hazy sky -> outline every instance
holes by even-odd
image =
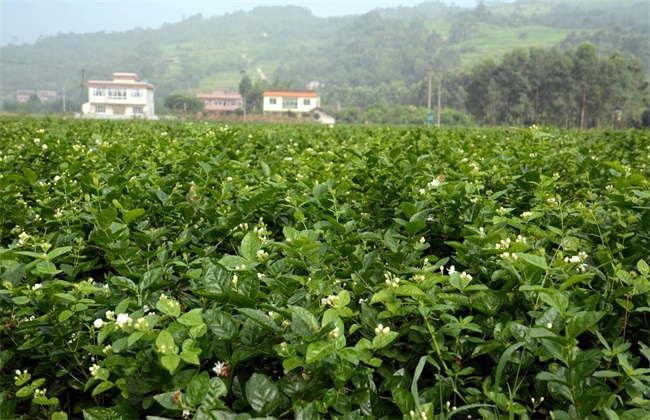
[[[102,31],[125,31],[136,27],[147,28],[156,28],[165,23],[177,22],[184,17],[201,13],[205,18],[240,10],[250,10],[257,6],[266,5],[285,5],[290,4],[308,7],[317,16],[334,16],[364,13],[379,7],[412,6],[422,3],[427,0],[255,0],[233,1],[205,0],[201,1],[162,0],[114,0],[110,1],[96,0],[0,0],[0,45],[11,43],[33,43],[40,36],[49,36],[68,32],[80,33]],[[476,0],[450,0],[446,3],[462,6],[475,6]]]

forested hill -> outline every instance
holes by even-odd
[[[328,89],[343,89],[352,95],[352,89],[379,89],[383,84],[390,91],[407,89],[408,97],[400,96],[399,102],[413,101],[422,106],[422,93],[417,88],[432,70],[439,75],[459,75],[490,57],[498,60],[515,48],[541,47],[545,49],[556,47],[563,51],[575,49],[588,40],[594,45],[599,56],[606,57],[617,51],[625,58],[637,57],[642,73],[649,74],[650,60],[648,5],[646,1],[632,2],[605,1],[580,3],[520,0],[512,3],[479,3],[475,8],[465,9],[439,2],[426,2],[414,7],[380,8],[367,14],[332,18],[315,17],[308,9],[294,6],[257,8],[249,12],[238,12],[216,17],[193,16],[150,30],[136,29],[121,33],[64,34],[42,39],[31,45],[10,45],[0,49],[2,94],[5,98],[21,89],[48,89],[60,91],[65,87],[70,98],[81,100],[81,80],[109,78],[113,71],[137,72],[140,76],[156,85],[157,101],[174,92],[194,93],[219,88],[237,89],[243,73],[264,83],[300,88],[310,81],[318,81]],[[330,95],[330,106],[348,106],[340,98]]]

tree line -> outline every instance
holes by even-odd
[[[379,122],[387,118],[368,118],[368,104],[374,104],[370,116],[379,115],[375,110],[407,106],[427,108],[433,96],[433,112],[437,112],[436,103],[439,85],[443,109],[454,115],[452,122],[469,124],[506,125],[548,124],[567,128],[628,127],[648,126],[650,121],[648,81],[641,62],[638,58],[615,51],[606,56],[599,56],[593,43],[586,42],[577,47],[564,50],[539,48],[517,49],[505,54],[500,61],[488,58],[467,69],[459,69],[432,73],[433,84],[430,88],[426,75],[421,80],[408,84],[401,80],[373,85],[356,86],[346,83],[325,87],[322,94],[324,103],[339,111],[343,117],[351,122],[358,115],[358,122]]]
[[[551,124],[567,128],[589,128],[609,126],[641,126],[648,117],[648,84],[641,62],[635,57],[626,57],[616,51],[606,57],[599,57],[594,44],[587,42],[574,49],[567,50],[532,48],[527,50],[517,49],[505,55],[500,63],[489,58],[476,65],[466,77],[457,78],[467,93],[465,102],[467,110],[479,121],[486,124],[521,124],[538,123]]]

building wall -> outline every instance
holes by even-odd
[[[153,89],[142,87],[127,87],[122,84],[116,86],[110,82],[100,85],[96,84],[89,87],[89,101],[82,106],[82,114],[91,114],[96,117],[100,117],[104,116],[109,117],[114,116],[128,118],[136,117],[149,118],[155,118],[154,97]]]
[[[300,113],[304,113],[309,112],[314,109],[320,107],[320,97],[293,97],[271,96],[265,96],[263,102],[263,108],[264,112],[288,112],[288,111]],[[295,105],[294,107],[293,101],[295,101]]]

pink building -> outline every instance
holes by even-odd
[[[234,111],[242,108],[242,96],[238,93],[225,90],[216,90],[209,94],[197,94],[197,98],[204,102],[204,109],[207,111]]]

